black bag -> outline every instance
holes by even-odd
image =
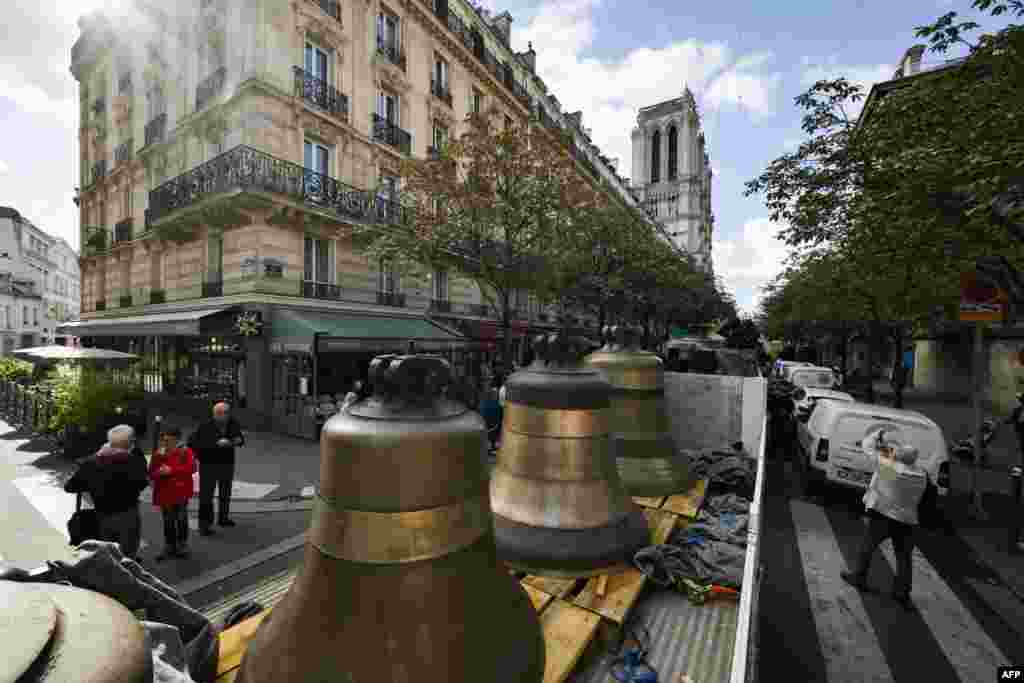
[[[99,518],[96,509],[81,509],[82,494],[78,493],[76,497],[76,510],[67,523],[67,527],[70,538],[70,545],[77,546],[87,539],[98,539],[99,533]]]

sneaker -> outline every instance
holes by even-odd
[[[862,579],[856,574],[852,572],[842,571],[840,574],[842,580],[859,591],[868,592],[871,590],[863,579]]]
[[[234,527],[238,525],[232,520],[228,519],[224,519],[220,521],[219,520],[218,525],[222,527]]]

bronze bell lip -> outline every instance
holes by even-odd
[[[439,397],[439,388],[450,378],[448,364],[436,356],[383,356],[370,364],[374,396],[357,402],[329,420],[321,434],[321,480],[301,569],[288,593],[260,625],[243,660],[236,683],[347,681],[369,683],[416,680],[461,683],[484,681],[540,683],[544,670],[544,644],[538,618],[523,588],[497,562],[488,496],[488,477],[482,455],[485,431],[482,417],[462,405]]]
[[[587,357],[585,365],[599,370],[613,386],[611,401],[612,447],[620,477],[630,496],[656,497],[674,494],[684,490],[689,481],[689,458],[678,449],[671,435],[666,403],[663,364],[658,355],[639,349],[640,328],[623,325],[610,328],[606,334],[615,342]]]
[[[607,572],[611,568],[631,562],[634,553],[650,543],[647,521],[621,486],[610,448],[610,385],[597,371],[579,366],[584,341],[572,341],[564,333],[535,339],[536,363],[512,375],[506,383],[506,402],[501,449],[491,478],[491,494],[498,554],[507,564],[531,573],[552,576],[585,576]]]

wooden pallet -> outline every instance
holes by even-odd
[[[693,482],[687,491],[671,496],[664,500],[659,509],[667,510],[680,516],[692,520],[696,518],[703,503],[708,483],[706,479],[701,479]]]
[[[545,666],[544,683],[562,683],[570,674],[603,625],[613,630],[622,625],[639,597],[647,577],[633,567],[625,567],[617,573],[583,579],[564,579],[528,575],[520,577],[520,582],[539,615],[545,642]],[[233,683],[246,646],[264,617],[269,614],[267,610],[221,633],[217,683]],[[648,508],[643,511],[652,531],[652,542],[658,544],[666,542],[677,524],[687,524],[686,520],[669,511]]]

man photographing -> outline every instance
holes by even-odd
[[[189,438],[189,445],[198,456],[200,483],[199,529],[203,536],[213,535],[213,496],[215,487],[218,493],[218,526],[231,527],[237,525],[229,517],[230,502],[235,468],[235,448],[244,445],[244,438],[239,423],[230,414],[230,405],[226,402],[219,402],[214,405],[212,418],[199,426]]]

